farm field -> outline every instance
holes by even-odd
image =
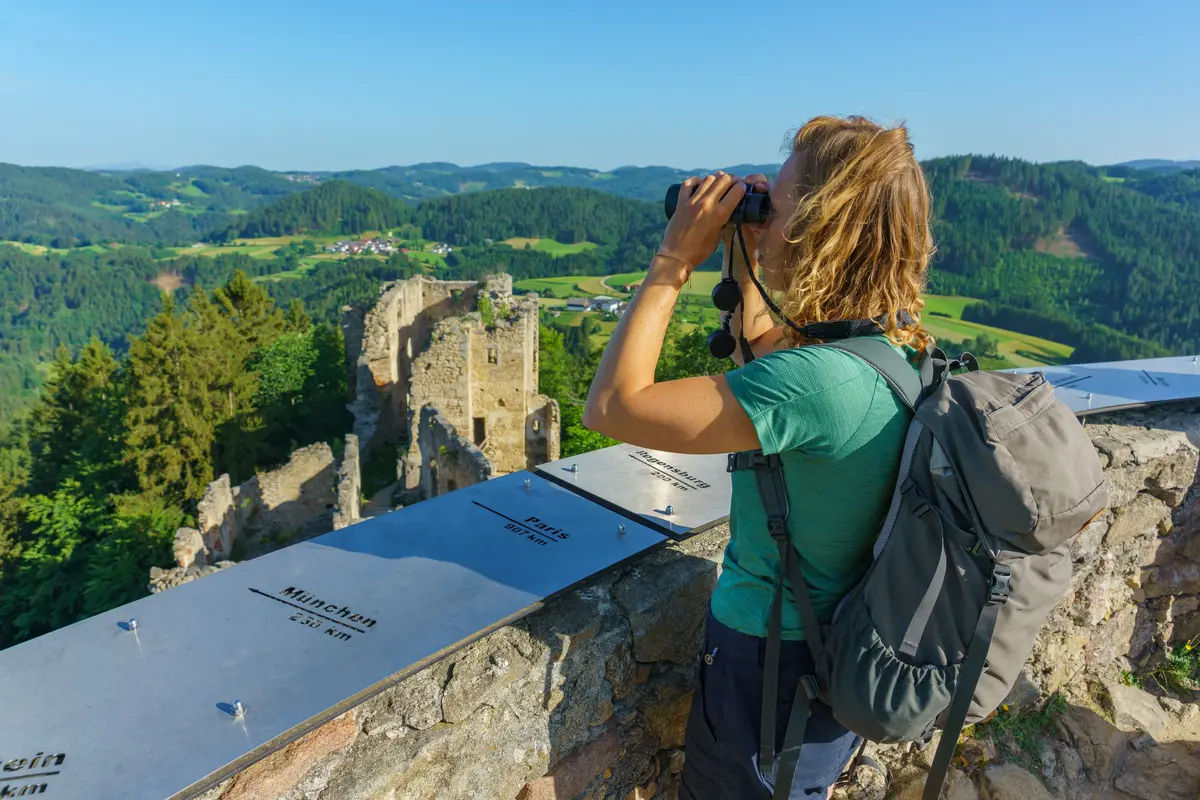
[[[515,249],[524,249],[528,243],[531,249],[552,254],[558,256],[583,252],[595,249],[598,245],[591,242],[581,242],[574,244],[564,244],[548,238],[513,237],[499,243],[507,245]]]
[[[71,252],[91,252],[100,253],[110,249],[116,249],[122,246],[118,244],[108,245],[93,245],[81,248],[65,249],[56,248],[16,241],[0,240],[0,245],[10,245],[32,255],[43,255],[47,253],[64,254]]]
[[[552,293],[557,297],[606,295],[611,297],[624,298],[630,296],[619,288],[624,284],[641,281],[645,276],[644,272],[602,276],[573,276],[527,279],[514,282],[514,289],[523,292],[537,292],[544,295]],[[720,272],[694,272],[682,293],[710,298],[713,286],[720,280]]]
[[[1072,347],[1033,336],[973,322],[962,319],[963,310],[977,300],[968,297],[927,295],[923,324],[936,339],[960,342],[985,334],[998,340],[998,352],[1013,367],[1045,366],[1067,362],[1073,351]],[[639,281],[645,276],[644,271],[606,276],[570,276],[524,280],[514,283],[515,290],[539,292],[543,307],[565,306],[564,297],[605,295],[625,298],[627,294],[611,287]],[[720,279],[719,272],[695,272],[681,294],[691,301],[683,310],[686,330],[698,325],[710,330],[719,326],[719,314],[708,302],[713,287]],[[610,336],[615,323],[603,323],[602,331],[593,337],[596,344],[603,344]],[[580,325],[586,312],[574,312],[570,319],[570,325]]]

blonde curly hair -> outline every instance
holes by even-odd
[[[885,128],[864,118],[821,116],[810,120],[793,136],[793,153],[801,153],[802,172],[795,192],[798,202],[785,230],[786,245],[779,267],[784,287],[779,305],[782,311],[800,326],[817,321],[871,318],[881,320],[890,341],[922,350],[933,341],[920,322],[927,271],[935,248],[930,225],[931,205],[928,187],[904,126]],[[809,342],[786,326],[783,333],[790,347]],[[912,321],[901,327],[899,311],[907,312]]]

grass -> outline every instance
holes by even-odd
[[[446,268],[446,263],[443,256],[427,251],[410,249],[406,255],[410,260],[422,262],[440,268]]]
[[[172,184],[171,187],[179,194],[184,196],[200,198],[207,197],[206,193],[190,181],[185,183],[181,182]]]
[[[528,243],[530,249],[548,253],[556,257],[569,254],[573,254],[592,250],[598,246],[594,243],[585,241],[573,244],[564,244],[548,238],[513,237],[499,243],[507,245],[515,249],[524,249]]]
[[[0,240],[0,245],[10,245],[32,255],[43,255],[48,253],[63,254],[74,252],[87,252],[100,253],[121,248],[126,245],[118,244],[102,245],[96,244],[85,247],[65,249],[8,240]]]
[[[1065,697],[1059,693],[1054,693],[1038,708],[1024,712],[1011,711],[1006,705],[1001,707],[991,719],[970,727],[965,735],[977,738],[990,737],[999,749],[1005,751],[1023,766],[1036,774],[1040,771],[1041,762],[1037,749],[1038,740],[1051,732],[1068,707]]]
[[[577,284],[584,279],[577,276],[567,276],[563,277],[538,278],[521,280],[514,283],[514,289],[523,292],[535,292],[545,295],[553,295],[561,297],[567,295],[576,295],[582,293]]]
[[[247,244],[233,244],[222,246],[208,245],[190,250],[191,254],[198,255],[216,256],[224,254],[244,254],[256,259],[269,259],[274,257],[274,251],[278,249],[278,245]]]
[[[1200,687],[1200,633],[1189,641],[1171,648],[1161,664],[1140,674],[1128,673],[1130,679],[1126,680],[1126,673],[1122,671],[1122,679],[1133,686],[1143,686],[1146,681],[1152,681],[1166,692],[1183,695],[1188,695]]]
[[[234,240],[233,245],[238,246],[272,246],[276,248],[311,238],[316,242],[315,238],[302,235],[288,235],[290,236],[270,237],[266,237],[247,239],[240,239]]]
[[[999,354],[1013,367],[1042,366],[1063,363],[1070,358],[1074,348],[1065,345],[1028,335],[967,321],[929,315],[923,318],[922,323],[936,338],[960,341],[976,337],[983,332],[999,340]]]
[[[587,277],[579,280],[576,285],[583,292],[590,296],[605,295],[610,291],[609,287],[604,283],[602,278],[598,277]]]
[[[707,298],[711,297],[712,288],[721,280],[721,273],[714,271],[698,271],[693,273],[683,288],[682,294],[689,295],[698,295]],[[619,288],[626,284],[640,282],[645,278],[646,272],[639,272],[623,273],[605,276],[605,281],[611,289],[608,293],[625,296]]]
[[[267,282],[278,282],[284,280],[288,280],[301,278],[317,266],[320,261],[325,259],[317,259],[314,257],[310,257],[301,260],[300,265],[296,268],[254,277],[251,280],[256,283]]]
[[[961,321],[963,311],[967,306],[979,301],[973,298],[954,296],[926,295],[925,313],[941,315]]]

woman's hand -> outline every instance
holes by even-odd
[[[746,186],[734,176],[719,172],[702,179],[691,177],[683,182],[676,210],[667,226],[660,252],[682,263],[688,275],[714,252],[721,239],[722,230],[745,193]]]

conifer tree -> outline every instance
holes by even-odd
[[[196,329],[187,327],[169,295],[164,295],[162,312],[151,321],[145,333],[131,344],[127,366],[130,381],[126,457],[133,467],[141,490],[158,495],[168,502],[181,502],[198,499],[213,476],[210,459],[215,435],[210,387],[216,378],[204,370],[213,368],[212,360],[196,358]]]
[[[76,359],[71,359],[65,348],[60,348],[41,398],[30,412],[29,423],[30,446],[33,457],[33,472],[29,489],[35,493],[49,493],[65,479],[76,479],[87,493],[106,494],[130,488],[128,475],[122,465],[123,419],[125,412],[124,383],[121,368],[108,346],[93,338]]]
[[[308,332],[312,325],[312,321],[305,309],[304,302],[299,298],[293,298],[288,307],[285,317],[288,330],[295,333],[303,334]]]
[[[213,302],[229,320],[243,345],[243,357],[248,357],[249,353],[274,341],[286,328],[288,323],[280,309],[276,308],[273,300],[262,288],[254,284],[243,271],[237,270],[231,280],[223,287],[214,292]]]
[[[282,316],[273,307],[273,302],[247,280],[232,295],[218,289],[215,303],[200,289],[193,290],[190,309],[185,318],[198,379],[202,380],[206,416],[215,433],[211,457],[215,474],[228,472],[235,483],[248,478],[259,458],[263,437],[261,417],[256,412],[254,397],[257,390],[257,375],[246,366],[255,349],[250,343],[261,337],[266,344],[278,337],[283,325]],[[230,286],[238,283],[236,275]]]

